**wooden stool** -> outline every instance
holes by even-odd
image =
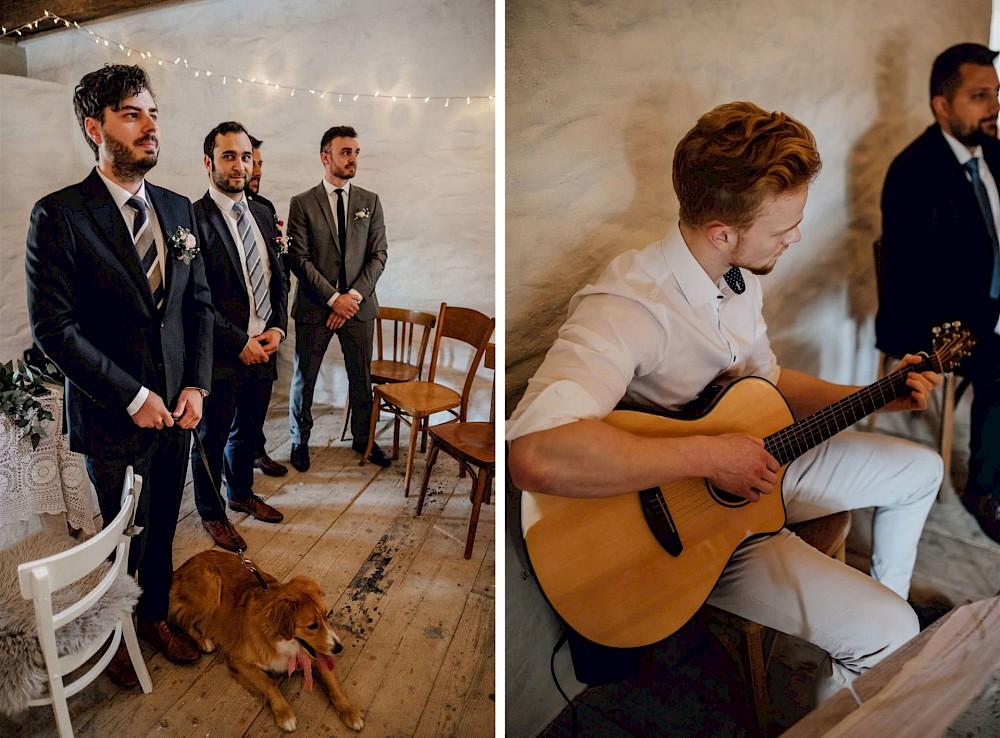
[[[768,723],[768,697],[766,677],[778,633],[765,626],[706,604],[701,609],[700,613],[710,624],[721,625],[738,633],[738,643],[724,638],[719,639],[734,658],[741,663],[745,682],[755,711],[760,736],[766,736]],[[848,510],[796,524],[789,524],[787,528],[818,550],[840,561],[845,562],[845,542],[851,526],[851,515]]]

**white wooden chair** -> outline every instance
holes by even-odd
[[[49,694],[28,702],[29,706],[52,705],[60,738],[73,738],[73,733],[66,700],[94,681],[103,671],[115,653],[123,636],[134,668],[144,693],[152,693],[152,684],[140,650],[134,625],[130,617],[123,618],[104,633],[97,636],[86,647],[61,657],[57,652],[56,630],[92,609],[127,566],[136,508],[142,485],[142,478],[129,466],[126,471],[121,512],[94,537],[61,553],[20,565],[18,569],[21,597],[34,603],[36,626],[48,677]],[[115,560],[93,589],[79,601],[58,612],[53,612],[52,593],[80,579],[105,564],[112,551],[115,551]],[[64,685],[64,678],[83,665],[103,648],[103,653],[95,665],[70,683]]]

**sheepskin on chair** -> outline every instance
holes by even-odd
[[[0,712],[15,714],[26,709],[28,700],[43,696],[47,691],[47,674],[36,630],[33,603],[21,597],[17,573],[17,565],[52,555],[70,548],[77,543],[73,538],[45,529],[19,540],[0,552]],[[134,579],[123,571],[109,589],[92,608],[56,632],[58,654],[62,656],[79,650],[123,618],[130,616],[141,591]],[[110,565],[106,563],[80,580],[53,593],[53,610],[57,612],[80,599],[95,587]]]

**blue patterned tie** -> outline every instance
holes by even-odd
[[[972,157],[964,166],[969,175],[990,237],[993,245],[994,261],[990,293],[991,299],[1000,299],[1000,243],[997,236],[996,226],[986,190],[980,178],[979,167],[979,161],[978,157]]]
[[[141,198],[132,197],[126,203],[136,211],[133,227],[133,239],[145,275],[151,291],[156,309],[161,311],[163,304],[164,292],[161,268],[159,262],[152,232],[152,228],[149,224],[146,211],[147,205]]]
[[[241,201],[233,204],[233,211],[237,216],[237,228],[243,243],[247,268],[249,275],[257,314],[266,325],[272,313],[267,284],[264,279],[264,273],[259,252],[247,212],[245,203]]]

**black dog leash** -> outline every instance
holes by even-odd
[[[224,512],[226,506],[220,491],[216,485],[207,462],[207,455],[196,428],[191,433],[198,448],[201,461],[209,480],[211,487]],[[245,568],[255,576],[263,591],[267,592],[268,586],[264,578],[251,560],[244,555],[243,547],[237,547],[236,552]],[[222,520],[231,533],[236,537],[236,532],[235,528],[224,513]],[[183,431],[178,426],[174,426]]]

